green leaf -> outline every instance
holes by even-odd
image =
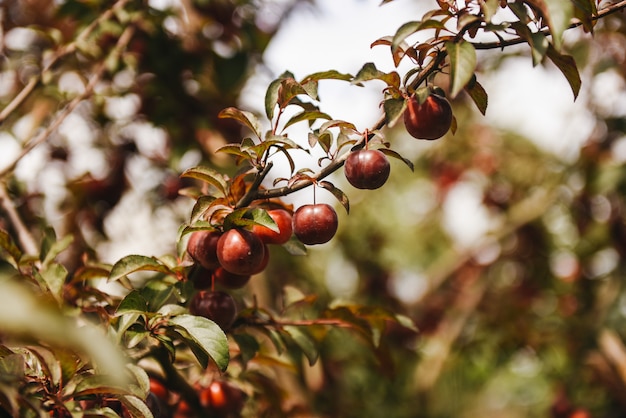
[[[104,394],[127,395],[133,393],[124,387],[120,387],[112,380],[110,376],[101,374],[90,375],[86,374],[78,375],[78,382],[72,395],[78,397],[93,394]]]
[[[195,178],[202,181],[214,186],[220,192],[222,196],[226,196],[227,183],[222,174],[208,167],[204,166],[197,166],[188,169],[180,175],[182,177],[186,177]]]
[[[136,313],[143,314],[148,311],[148,303],[146,299],[142,296],[140,291],[134,290],[127,294],[118,306],[115,312],[115,316],[123,315],[129,313]]]
[[[265,226],[275,232],[279,232],[278,226],[265,209],[257,207],[251,208],[242,208],[235,210],[224,218],[224,228],[227,229],[238,227],[242,228],[257,225]]]
[[[254,358],[260,349],[261,348],[259,342],[250,334],[237,333],[233,335],[233,336],[239,348],[239,353],[241,360],[243,364],[247,364],[250,360]]]
[[[9,262],[13,267],[17,268],[20,260],[22,256],[22,252],[17,246],[7,231],[0,229],[0,247],[3,251],[3,258]]]
[[[399,160],[406,164],[411,170],[412,171],[414,171],[414,165],[411,161],[404,157],[403,157],[397,152],[388,148],[379,148],[379,152],[380,151],[386,155]]]
[[[568,28],[574,15],[574,7],[571,0],[527,0],[528,3],[540,10],[547,22],[552,36],[552,42],[556,50],[560,51],[562,43],[563,34]]]
[[[574,7],[574,17],[582,22],[583,27],[586,32],[593,33],[594,23],[594,17],[597,13],[596,2],[595,0],[572,0]]]
[[[46,284],[48,288],[57,301],[62,301],[62,296],[63,286],[68,275],[67,269],[61,264],[54,263],[44,268],[40,273]]]
[[[549,42],[545,35],[540,32],[536,32],[531,34],[529,43],[532,52],[533,66],[540,64],[544,59],[548,50]]]
[[[353,123],[341,120],[329,120],[322,125],[319,130],[321,132],[325,131],[331,128],[340,127],[338,128],[354,131],[354,133],[359,133],[356,127]]]
[[[365,64],[357,74],[352,81],[352,84],[355,84],[366,81],[374,80],[378,79],[383,81],[389,86],[395,88],[400,88],[401,79],[398,73],[394,71],[387,73],[381,71],[376,68],[375,64],[370,62]]]
[[[487,93],[481,84],[474,78],[465,86],[465,90],[473,101],[481,113],[485,115],[488,104],[488,98]]]
[[[126,395],[124,396],[119,396],[119,399],[124,405],[128,410],[130,414],[133,418],[154,418],[153,414],[145,403],[139,398],[135,396],[130,396]]]
[[[311,96],[311,91],[306,89],[299,83],[295,79],[291,78],[286,78],[281,81],[280,88],[278,92],[278,104],[280,108],[285,108],[290,102],[294,98],[299,95],[303,94],[309,96],[314,99],[317,97],[315,95]]]
[[[391,128],[396,124],[399,119],[403,117],[404,112],[406,108],[406,101],[402,98],[393,98],[383,101],[383,107],[385,115],[385,121],[387,126]]]
[[[411,21],[405,23],[399,27],[393,37],[391,45],[392,54],[394,54],[407,37],[418,31],[422,22],[420,21]]]
[[[129,274],[140,271],[152,271],[170,274],[174,274],[171,270],[156,259],[157,258],[138,255],[130,255],[121,259],[114,264],[109,275],[108,281],[116,281]]]
[[[216,199],[215,197],[211,196],[202,196],[198,198],[193,207],[191,212],[190,223],[193,224],[201,219],[206,211]]]
[[[306,333],[306,331],[299,327],[295,326],[284,326],[283,330],[289,335],[302,351],[302,352],[307,358],[311,366],[315,364],[319,357],[319,351],[317,346],[315,342],[311,336]]]
[[[450,94],[452,98],[456,97],[459,93],[471,79],[476,68],[476,51],[471,43],[464,41],[458,42],[446,42],[445,46],[450,60]]]
[[[59,240],[55,239],[55,240],[49,247],[42,261],[42,265],[45,266],[49,265],[59,254],[69,247],[69,246],[73,241],[73,235],[68,235]]]
[[[575,61],[573,57],[568,55],[559,53],[555,48],[550,45],[547,52],[547,55],[550,59],[564,75],[568,82],[572,90],[575,101],[579,93],[582,84],[579,72]]]
[[[282,79],[283,78],[278,78],[270,83],[266,92],[265,99],[265,107],[266,115],[269,120],[273,119],[274,112],[278,99],[279,91]]]
[[[496,13],[499,7],[499,0],[486,0],[482,2],[481,3],[481,9],[483,13],[485,22],[490,22],[493,17]]]
[[[326,113],[319,111],[315,111],[311,112],[307,111],[303,111],[295,115],[288,120],[284,127],[284,129],[296,123],[306,120],[308,120],[310,126],[315,120],[322,119],[330,120],[333,118]]]
[[[299,240],[294,235],[285,243],[281,245],[290,255],[297,256],[302,256],[307,254],[307,250],[305,245]]]
[[[542,62],[546,54],[549,42],[545,35],[541,32],[535,32],[533,33],[527,25],[520,22],[512,22],[511,26],[519,36],[525,40],[529,45],[531,49],[531,54],[534,67]]]
[[[256,137],[261,138],[261,126],[257,117],[252,113],[247,111],[243,111],[234,107],[229,107],[222,110],[217,116],[222,119],[229,118],[234,119],[238,121],[249,128],[256,136]]]
[[[148,308],[150,312],[157,312],[165,303],[169,301],[174,291],[174,287],[172,285],[160,280],[150,280],[140,291],[142,296],[148,303]]]
[[[102,266],[81,266],[75,273],[71,280],[72,283],[82,282],[87,280],[96,279],[109,278],[110,270]]]
[[[395,54],[407,37],[422,30],[431,29],[435,29],[438,31],[446,29],[444,23],[438,20],[430,19],[422,21],[413,21],[404,23],[396,32],[393,37],[391,44],[392,54]]]
[[[331,192],[337,199],[342,205],[345,209],[348,214],[349,212],[349,200],[346,194],[338,188],[331,183],[327,181],[322,181],[317,183],[317,185]]]
[[[57,385],[61,382],[62,376],[62,371],[60,362],[56,358],[53,352],[42,347],[36,346],[30,346],[26,349],[36,357],[45,376],[50,380],[53,385]]]
[[[206,368],[208,365],[208,360],[207,356],[213,360],[221,371],[225,371],[229,362],[229,356],[228,341],[226,336],[220,327],[212,321],[203,317],[191,315],[180,315],[170,319],[169,324],[173,326],[191,348],[202,367]]]
[[[308,75],[301,80],[300,84],[305,84],[312,81],[327,80],[331,79],[338,80],[349,81],[354,77],[350,74],[346,73],[342,73],[335,70],[330,70],[328,71],[318,72]]]
[[[119,313],[119,306],[116,312],[117,318],[117,324],[115,325],[114,332],[117,337],[117,341],[120,342],[124,334],[130,327],[134,325],[141,314],[137,311],[133,311],[128,313],[122,314]]]
[[[132,364],[128,364],[127,369],[132,377],[131,382],[135,382],[128,385],[132,387],[132,392],[143,399],[147,396],[150,390],[150,381],[148,375],[144,369],[136,365]]]

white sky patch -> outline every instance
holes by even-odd
[[[21,150],[21,147],[17,141],[13,136],[6,132],[0,132],[0,148],[3,152],[0,152],[0,169],[3,169],[13,162]]]
[[[151,256],[160,256],[171,252],[177,237],[180,221],[170,209],[162,208],[154,211],[146,200],[144,192],[130,192],[124,195],[105,221],[105,231],[111,240],[98,247],[103,261],[113,263],[125,256],[131,254],[139,254]]]
[[[141,100],[139,96],[135,94],[128,94],[124,96],[118,96],[106,97],[104,109],[105,114],[112,119],[123,120],[130,120],[138,111],[141,104]]]
[[[4,43],[7,48],[11,50],[18,51],[25,51],[30,48],[31,44],[37,40],[38,36],[37,32],[33,29],[21,27],[17,27],[10,30],[5,34],[4,39]]]
[[[563,75],[554,68],[532,67],[530,57],[508,58],[498,70],[485,77],[478,77],[488,93],[489,99],[486,120],[491,125],[502,129],[515,131],[527,137],[545,150],[570,161],[578,157],[579,148],[589,137],[593,128],[593,120],[588,110],[583,89],[576,103],[569,85]]]
[[[58,83],[58,87],[61,92],[73,94],[81,94],[85,91],[85,87],[84,83],[82,79],[78,73],[73,71],[69,71],[63,73],[60,77]]]
[[[340,255],[331,256],[331,257],[326,266],[325,282],[329,290],[335,297],[340,298],[344,297],[348,298],[354,295],[357,289],[359,281],[359,277],[358,272],[355,266]]]
[[[493,222],[487,209],[482,203],[483,194],[481,188],[477,185],[468,181],[462,181],[455,184],[449,192],[443,206],[443,226],[459,246],[467,248],[472,246],[486,234],[493,226]]]
[[[391,293],[405,304],[417,303],[427,291],[429,287],[428,278],[419,272],[408,270],[402,270],[393,274],[389,283],[389,289]]]

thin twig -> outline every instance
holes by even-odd
[[[111,18],[116,11],[124,7],[130,0],[118,0],[112,7],[104,12],[95,20],[91,23],[70,43],[60,48],[51,56],[41,72],[33,76],[17,95],[13,99],[0,113],[0,125],[25,101],[35,88],[41,81],[44,75],[63,57],[74,52],[80,44],[84,42],[101,23]]]
[[[23,221],[8,193],[4,184],[0,183],[0,205],[7,214],[11,223],[15,229],[20,244],[24,252],[30,255],[34,255],[38,254],[38,246],[34,238]]]

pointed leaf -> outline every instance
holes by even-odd
[[[139,290],[133,290],[127,294],[118,306],[114,315],[118,316],[129,313],[136,313],[143,314],[148,311],[148,302],[141,294]]]
[[[407,22],[400,26],[394,35],[391,44],[391,48],[393,54],[406,38],[419,30],[419,28],[422,23],[421,21],[411,21]]]
[[[223,175],[215,170],[205,166],[195,166],[184,171],[181,175],[181,177],[186,177],[195,178],[205,182],[212,185],[217,188],[220,193],[224,196],[226,195],[227,185],[226,181]]]
[[[242,208],[235,210],[225,217],[224,222],[224,228],[229,229],[237,227],[249,227],[255,225],[259,225],[264,226],[275,232],[279,232],[278,226],[265,209],[257,207],[252,208]]]
[[[270,83],[266,92],[265,99],[265,107],[266,115],[269,120],[273,120],[274,110],[277,104],[279,91],[282,79],[278,78]]]
[[[194,351],[202,366],[206,368],[209,365],[207,359],[202,356],[198,357],[201,352],[212,358],[220,370],[225,371],[229,362],[229,353],[227,337],[219,326],[206,318],[192,315],[179,315],[169,320],[169,324],[175,327],[185,340],[190,347],[194,346],[201,351]]]
[[[62,252],[69,247],[69,246],[73,241],[73,235],[68,235],[59,240],[55,240],[50,246],[43,260],[42,259],[42,264],[45,266],[49,264]]]
[[[141,271],[151,271],[160,272],[168,274],[174,273],[166,266],[153,257],[149,257],[140,255],[129,255],[116,262],[112,268],[108,280],[111,281],[115,281],[134,272]]]
[[[304,84],[313,81],[326,80],[331,79],[338,80],[349,81],[354,77],[350,74],[346,73],[342,73],[335,70],[328,70],[330,71],[317,72],[309,75],[305,77],[301,80],[301,84]]]
[[[309,91],[308,91],[299,83],[295,79],[291,78],[286,78],[281,81],[280,86],[278,93],[278,104],[280,108],[284,108],[289,104],[291,100],[297,96],[302,94],[310,96]],[[315,96],[311,96],[311,97],[315,99]]]
[[[303,354],[307,357],[310,366],[314,365],[317,361],[319,357],[319,351],[313,338],[309,335],[302,328],[294,326],[284,326],[283,329],[289,335],[302,351]]]
[[[174,286],[161,280],[149,280],[146,284],[140,291],[141,295],[148,303],[148,310],[151,312],[156,312],[169,300],[174,292]]]
[[[450,61],[450,94],[452,98],[456,97],[459,93],[471,79],[476,68],[476,52],[473,45],[471,43],[464,41],[458,42],[446,42],[446,48]]]
[[[238,121],[249,128],[258,138],[261,138],[261,127],[257,117],[252,113],[247,111],[243,111],[234,107],[229,107],[222,110],[218,115],[219,118],[230,118],[234,119]]]
[[[201,196],[196,202],[193,206],[190,219],[190,223],[192,224],[200,220],[206,211],[216,199],[215,197],[211,196]]]
[[[109,276],[110,270],[102,266],[82,266],[76,271],[71,279],[70,283],[75,283],[82,282],[87,280],[107,278]]]
[[[307,254],[307,249],[305,245],[298,239],[294,235],[285,243],[281,245],[290,255],[297,256],[302,256]]]
[[[348,214],[349,212],[349,200],[346,194],[338,188],[331,183],[327,181],[322,181],[317,183],[317,185],[331,192],[337,199],[342,205],[345,209]]]
[[[244,365],[248,363],[257,354],[261,347],[258,341],[252,335],[248,334],[240,334],[238,333],[233,335],[233,339],[234,338],[239,348],[239,355]]]
[[[127,409],[130,415],[134,418],[155,418],[151,411],[146,404],[139,397],[135,396],[124,395],[119,397],[119,399],[124,405]]]
[[[575,61],[573,57],[569,55],[559,53],[555,48],[550,45],[547,52],[547,55],[550,59],[564,75],[570,85],[571,88],[574,95],[574,99],[576,99],[580,90],[582,84],[579,72]]]
[[[284,129],[296,123],[306,120],[308,120],[310,125],[316,120],[320,119],[324,119],[329,120],[333,118],[326,113],[318,111],[309,112],[305,111],[306,112],[301,112],[297,114],[290,118],[286,124],[285,123]]]
[[[414,171],[414,165],[411,161],[404,157],[403,157],[397,152],[388,148],[381,148],[378,150],[390,157],[398,159],[407,165],[411,170],[412,171]]]
[[[556,50],[560,52],[563,34],[569,26],[574,15],[574,8],[571,0],[527,0],[528,3],[540,10],[547,22],[552,36],[552,42]]]
[[[383,81],[389,86],[395,88],[400,88],[400,84],[401,80],[399,74],[394,71],[387,73],[381,71],[377,69],[374,63],[366,63],[357,74],[352,81],[352,84],[356,84],[365,81],[375,80],[378,79]]]
[[[466,85],[465,90],[473,101],[481,113],[485,115],[488,104],[488,98],[487,93],[481,84],[474,78]]]
[[[392,98],[384,101],[383,104],[386,125],[391,129],[403,115],[406,108],[406,101],[402,98]]]
[[[46,268],[41,271],[41,275],[45,282],[48,288],[57,301],[62,301],[62,296],[63,286],[67,277],[68,273],[67,269],[61,264],[53,263]]]

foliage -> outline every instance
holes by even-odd
[[[481,58],[524,53],[533,65],[555,65],[580,101],[583,73],[624,75],[623,1],[602,6],[591,0],[439,1],[418,20],[404,23],[395,33],[371,42],[372,48],[387,48],[397,69],[386,73],[369,61],[354,75],[326,69],[298,78],[287,70],[267,85],[263,116],[237,107],[238,94],[281,22],[263,21],[272,2],[192,1],[167,9],[128,0],[100,4],[70,0],[58,3],[44,1],[3,5],[5,79],[0,116],[7,152],[0,191],[0,409],[10,416],[343,416],[554,416],[622,416],[625,409],[622,286],[624,240],[622,167],[618,149],[624,130],[623,117],[590,105],[599,127],[574,164],[543,152],[523,138],[480,124],[488,108],[488,93],[478,80],[488,75]],[[265,254],[252,279],[243,286],[217,281],[226,244],[218,239],[215,252],[220,264],[208,271],[186,251],[190,234],[261,228],[280,233],[271,209],[295,210],[286,197],[309,187],[315,204],[327,192],[343,207],[338,234],[324,247],[305,246],[295,235],[282,244],[258,244]],[[382,83],[379,122],[365,131],[324,111],[318,92],[321,82],[345,82],[357,89],[370,82]],[[415,141],[401,127],[409,99],[424,103],[432,93],[448,99],[454,112],[449,134],[436,143]],[[378,191],[355,190],[336,176],[352,152],[372,147],[393,160],[390,182]],[[489,220],[488,232],[470,244],[457,242],[445,222],[446,209],[461,191],[470,191]],[[119,254],[112,218],[140,222],[147,237],[164,243],[161,255]],[[215,316],[190,312],[190,302],[201,292],[228,291],[239,309],[234,323],[222,330]],[[281,19],[302,2],[285,2],[277,13]],[[221,399],[214,396],[215,382],[229,382]],[[582,32],[576,41],[566,42],[566,31]],[[311,155],[311,165],[302,165],[300,155]],[[409,61],[412,67],[402,75],[400,64]],[[278,166],[287,168],[287,175],[275,175]]]

